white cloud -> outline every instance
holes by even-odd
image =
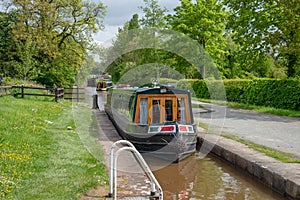
[[[130,19],[133,14],[140,12],[140,10],[138,8],[142,2],[141,1],[133,0],[102,0],[102,1],[107,7],[107,14],[105,19],[105,23],[108,25],[113,26],[120,26]]]
[[[104,30],[103,31],[99,31],[98,33],[94,35],[94,39],[99,41],[106,42],[107,40],[111,40],[112,38],[116,37],[116,35],[118,31],[119,26],[115,25],[115,26],[106,25]]]

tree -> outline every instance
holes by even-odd
[[[25,49],[28,44],[35,44],[35,54],[30,57],[36,61],[32,61],[31,64],[36,64],[36,68],[39,73],[36,80],[43,84],[52,86],[54,84],[61,86],[73,84],[77,73],[81,67],[92,39],[92,34],[103,29],[103,18],[105,14],[105,9],[102,3],[96,3],[88,1],[77,0],[63,1],[53,0],[55,1],[35,1],[25,0],[21,1],[15,0],[11,0],[11,7],[9,7],[8,12],[13,12],[17,11],[18,14],[14,23],[13,22],[11,32],[14,43],[18,42],[20,47],[19,50]],[[15,62],[19,62],[19,66],[25,66],[24,59],[15,59]],[[17,51],[14,56],[18,57],[23,52]]]
[[[251,0],[247,1],[241,0],[225,0],[224,2],[229,9],[230,13],[228,28],[234,30],[234,40],[242,46],[242,51],[249,55],[253,53],[261,55],[257,58],[260,59],[268,55],[269,55],[273,58],[274,66],[279,66],[283,68],[287,67],[287,71],[289,78],[300,74],[300,26],[299,22],[300,4],[300,0]]]
[[[147,27],[159,28],[163,28],[166,26],[165,15],[166,11],[167,13],[167,9],[165,8],[160,8],[160,7],[157,0],[144,0],[144,2],[145,6],[143,7],[144,6],[139,7],[143,12],[144,13],[144,17],[139,21],[141,21],[141,25]]]
[[[220,71],[223,72],[223,60],[225,53],[226,42],[223,36],[225,29],[226,12],[224,10],[221,3],[217,0],[198,0],[194,1],[192,0],[180,0],[181,5],[175,8],[173,15],[168,15],[168,22],[171,26],[173,30],[178,31],[193,39],[199,43],[208,53],[213,59],[217,65]]]
[[[199,71],[194,70],[190,63],[189,63],[179,55],[174,55],[174,53],[168,52],[156,47],[163,47],[165,43],[171,39],[169,35],[163,33],[167,28],[165,11],[166,13],[167,9],[161,9],[156,0],[145,0],[145,6],[140,8],[144,11],[144,17],[138,22],[138,15],[133,15],[132,19],[124,25],[122,29],[119,29],[117,39],[113,42],[113,46],[108,51],[109,58],[107,60],[109,66],[106,71],[112,74],[112,79],[116,82],[120,79],[125,76],[127,72],[134,73],[133,77],[135,78],[139,77],[143,82],[145,78],[146,73],[148,82],[152,78],[174,78],[179,76],[173,72],[176,71],[189,78],[199,78]],[[177,48],[188,48],[185,44],[181,44]],[[108,60],[115,57],[115,60]],[[138,67],[138,70],[131,70]],[[145,47],[147,48],[140,49],[140,47]],[[121,52],[127,52],[124,54]],[[122,55],[117,57],[116,55]]]
[[[16,49],[18,53],[18,56],[19,60],[13,60],[12,63],[14,63],[14,69],[16,73],[15,77],[24,80],[33,80],[37,77],[38,73],[38,69],[36,67],[36,63],[37,61],[32,57],[36,54],[37,48],[36,43],[30,38],[26,38],[25,41],[21,42],[16,42]]]
[[[7,76],[13,74],[13,66],[10,65],[10,62],[14,59],[13,54],[16,50],[16,46],[13,41],[12,38],[11,29],[12,31],[12,26],[11,26],[14,21],[16,21],[16,12],[4,13],[6,12],[1,12],[0,15],[0,74]]]
[[[139,29],[140,27],[139,21],[139,17],[138,14],[134,14],[132,17],[132,18],[129,22],[128,26],[128,30]]]
[[[160,56],[155,48],[139,49],[129,52],[125,49],[133,49],[140,43],[154,42],[160,42],[155,40],[155,31],[148,32],[146,28],[164,28],[165,24],[164,13],[168,10],[164,9],[161,9],[158,4],[157,0],[144,0],[145,6],[138,7],[144,12],[144,17],[140,21],[137,14],[133,15],[129,22],[126,22],[123,28],[119,28],[117,39],[113,43],[113,47],[108,50],[108,54],[111,58],[112,56],[121,54],[121,57],[111,62],[109,58],[107,59],[109,67],[108,67],[107,71],[111,73],[113,81],[118,81],[125,73],[138,66],[143,65],[149,63],[155,63],[160,62]],[[121,52],[128,52],[125,54],[119,53]]]

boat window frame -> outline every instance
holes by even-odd
[[[118,113],[124,117],[131,122],[132,122],[133,119],[134,109],[135,96],[133,91],[121,90],[113,90],[109,92],[109,102],[111,107],[115,109],[117,113]]]
[[[186,120],[185,124],[190,124],[191,122],[191,117],[189,101],[189,95],[187,94],[139,94],[137,99],[136,110],[135,116],[134,123],[139,124],[140,124],[139,119],[140,121],[140,103],[141,99],[148,99],[148,124],[153,124],[152,115],[152,104],[153,100],[160,100],[160,107],[164,109],[160,109],[160,123],[162,123],[166,122],[165,101],[166,100],[172,100],[172,121],[177,121],[178,119],[177,112],[178,114],[178,99],[183,97],[184,101],[185,111]]]
[[[148,124],[148,113],[149,111],[148,106],[149,108],[148,103],[148,98],[140,98],[139,102],[137,107],[139,108],[139,115],[135,117],[138,118],[140,124]],[[145,115],[142,115],[141,117],[141,110],[142,106],[144,106],[142,103],[143,100],[145,100],[145,104],[147,108],[145,111]],[[146,117],[145,121],[144,122],[144,117]],[[141,120],[141,119],[143,119],[142,123]]]

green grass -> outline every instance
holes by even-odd
[[[245,140],[233,135],[223,134],[221,135],[224,137],[242,143],[253,149],[263,153],[266,155],[276,159],[282,162],[287,163],[300,163],[300,159],[295,156],[292,154],[287,153],[276,150],[265,146],[256,144],[252,142]]]
[[[199,126],[207,131],[209,129],[209,125],[205,123],[201,122],[198,122],[198,126]]]
[[[85,192],[98,185],[103,185],[107,183],[107,173],[101,157],[102,153],[94,140],[89,136],[89,140],[94,142],[93,144],[97,152],[99,157],[97,157],[86,147],[87,143],[82,140],[82,135],[95,134],[93,129],[89,127],[77,129],[83,124],[96,124],[91,109],[81,105],[78,106],[83,113],[80,124],[76,124],[74,120],[71,103],[67,101],[53,102],[28,99],[21,99],[10,96],[0,97],[0,199],[79,199],[80,195]],[[72,126],[72,130],[67,129]]]
[[[257,106],[251,105],[242,104],[230,102],[227,102],[227,106],[235,108],[245,109],[249,110],[253,110],[259,112],[273,114],[280,116],[295,117],[300,117],[300,111],[291,110],[281,109],[274,108],[270,107]]]

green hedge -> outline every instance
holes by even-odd
[[[188,80],[186,81],[182,80],[178,82],[178,87],[186,89],[187,85],[191,85],[197,97],[200,98],[222,100],[223,96],[222,91],[222,87],[225,87],[227,101],[247,104],[250,105],[264,106],[285,109],[296,110],[300,110],[300,79],[288,79],[284,80],[270,79],[255,79],[253,80],[224,80],[223,83],[220,81]]]
[[[256,80],[252,80],[247,83],[241,83],[244,84],[241,89],[240,97],[237,102],[242,103],[253,105],[264,106],[278,108],[294,110],[300,110],[300,81],[295,79],[280,80],[270,79],[260,79]],[[228,101],[233,101],[232,98],[238,98],[237,95],[226,93]]]

